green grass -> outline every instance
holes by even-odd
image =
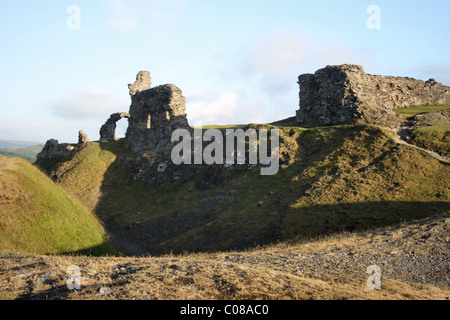
[[[450,121],[446,121],[448,122],[441,123],[434,126],[422,127],[414,131],[411,141],[414,144],[418,146],[438,153],[446,157],[450,157]]]
[[[450,105],[422,105],[418,106],[413,106],[405,108],[395,109],[394,111],[398,114],[410,117],[417,115],[424,114],[429,112],[440,111],[446,110],[450,108]]]
[[[99,220],[82,206],[77,199],[65,193],[62,188],[56,185],[41,172],[25,160],[17,158],[11,159],[0,157],[0,201],[1,205],[0,216],[0,251],[7,252],[21,252],[43,254],[76,253],[109,254],[117,252],[107,240],[105,232]]]
[[[115,161],[116,157],[114,150],[117,152],[117,146],[122,147],[122,141],[115,143],[106,143],[101,145],[97,142],[93,142],[85,145],[78,150],[70,159],[60,159],[40,160],[35,163],[48,174],[54,174],[54,178],[56,183],[63,187],[66,191],[80,199],[89,210],[93,210],[97,204],[99,195],[99,186],[102,185],[105,173],[111,164]],[[107,150],[113,147],[113,151]]]
[[[123,228],[129,228],[129,235],[141,235],[150,239],[158,238],[160,233],[164,235],[158,243],[154,243],[149,247],[152,253],[225,250],[248,247],[258,243],[268,243],[299,238],[308,238],[347,231],[368,229],[433,215],[450,209],[448,183],[450,176],[450,167],[421,151],[395,143],[389,131],[374,126],[348,125],[310,128],[280,127],[281,169],[275,176],[261,176],[258,168],[249,169],[245,166],[237,166],[235,172],[222,184],[213,189],[201,190],[196,187],[197,180],[211,173],[214,168],[204,168],[200,173],[173,184],[167,184],[158,189],[152,189],[140,181],[132,182],[126,173],[127,164],[133,165],[135,155],[124,147],[121,141],[108,144],[90,143],[72,159],[54,170],[61,172],[57,182],[71,194],[76,196],[102,220]]]

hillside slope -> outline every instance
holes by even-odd
[[[161,171],[157,157],[151,153],[135,154],[123,146],[123,141],[102,144],[95,142],[87,144],[71,158],[51,167],[41,164],[59,185],[85,203],[104,223],[114,242],[133,255],[241,249],[287,240],[317,237],[345,231],[359,231],[426,217],[450,210],[450,167],[420,150],[396,143],[391,131],[373,126],[356,124],[314,128],[280,127],[281,165],[279,173],[273,176],[261,176],[258,168],[247,165],[235,165],[231,171],[221,166],[206,166],[173,182],[174,172],[183,168],[171,168]]]
[[[82,207],[77,199],[66,194],[61,187],[57,186],[41,172],[25,160],[18,158],[7,158],[0,155],[0,252],[19,252],[43,254],[56,253],[90,252],[96,254],[103,254],[116,252],[106,239],[106,235],[103,227],[96,217]]]

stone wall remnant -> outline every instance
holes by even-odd
[[[151,88],[151,77],[149,72],[147,71],[140,71],[137,75],[135,83],[127,85],[130,91],[130,96],[134,96],[136,93],[141,92],[147,90]]]
[[[156,152],[167,150],[172,147],[171,136],[173,131],[181,128],[190,130],[186,115],[186,102],[181,90],[173,84],[166,84],[142,91],[138,90],[131,96],[132,101],[129,112],[130,116],[125,141],[135,152],[139,152],[145,149],[150,149]]]
[[[118,140],[116,137],[116,125],[118,121],[124,118],[130,118],[130,114],[128,113],[123,112],[119,112],[111,115],[107,121],[105,123],[100,129],[100,142],[109,142]]]
[[[79,131],[78,140],[78,144],[82,144],[87,143],[90,141],[86,133],[82,130]]]
[[[66,143],[59,144],[58,140],[53,139],[49,139],[46,143],[44,147],[41,152],[37,155],[37,159],[43,159],[60,158],[69,156],[75,149],[75,146],[70,144],[66,144]]]
[[[304,124],[314,122],[322,124],[335,124],[354,119],[361,119],[370,124],[392,127],[398,126],[402,119],[392,110],[415,105],[442,104],[450,104],[450,88],[439,83],[432,79],[425,81],[404,77],[397,77],[373,75],[367,74],[360,65],[347,65],[329,66],[319,70],[312,74],[304,74],[299,76],[300,94],[300,107],[296,115],[297,121]]]

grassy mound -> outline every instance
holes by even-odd
[[[45,175],[25,160],[17,158],[7,158],[0,155],[0,251],[9,252],[21,252],[41,254],[78,253],[106,254],[116,252],[106,239],[104,228],[96,218],[79,204],[78,200],[66,194],[61,187],[57,186]]]

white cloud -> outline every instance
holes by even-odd
[[[283,119],[292,116],[296,109],[291,104],[289,100],[282,97],[271,99],[261,96],[251,96],[244,93],[239,93],[232,91],[224,91],[216,94],[204,88],[199,88],[191,91],[194,93],[186,95],[187,102],[186,106],[188,120],[191,125],[201,124],[205,125],[218,124],[216,125],[235,124],[260,123],[265,123]]]
[[[240,48],[237,56],[241,57],[234,68],[235,72],[240,77],[256,79],[258,85],[262,91],[271,95],[284,95],[289,93],[296,86],[297,78],[300,74],[313,72],[328,65],[349,63],[362,65],[366,68],[373,67],[374,63],[369,56],[360,52],[346,48],[332,40],[325,40],[319,41],[309,36],[299,28],[295,26],[274,30],[264,35],[254,43],[245,48]]]
[[[138,27],[137,20],[133,18],[121,17],[116,17],[118,18],[114,18],[110,21],[110,25],[115,29],[118,30],[129,31],[136,30]]]
[[[109,23],[112,28],[119,31],[133,31],[143,27],[150,29],[160,28],[166,26],[171,22],[175,20],[186,7],[184,0],[102,0],[102,2],[110,11]]]
[[[239,99],[238,95],[232,92],[226,91],[213,98],[208,99],[208,95],[205,95],[203,99],[199,98],[198,96],[192,100],[187,97],[187,109],[188,119],[190,123],[201,122],[204,124],[222,124],[228,120],[232,120],[235,115],[235,112],[239,109],[238,100]]]
[[[416,74],[421,78],[427,81],[429,78],[433,78],[437,81],[442,83],[445,85],[450,85],[450,65],[443,63],[430,63],[417,67],[411,71]]]
[[[66,119],[78,120],[82,119],[99,118],[107,119],[109,115],[115,112],[119,112],[124,110],[128,110],[129,106],[128,106],[116,99],[111,91],[109,91],[93,88],[78,88],[67,94],[66,96],[56,100],[51,103],[51,108],[54,114]]]
[[[51,121],[54,119],[48,119],[45,121],[38,122],[27,120],[19,122],[17,121],[0,121],[0,137],[3,139],[7,139],[23,141],[35,141],[43,144],[50,139],[56,139],[61,143],[76,143],[78,140],[78,133],[80,129],[84,130],[92,141],[98,139],[99,122],[91,121],[84,122],[82,123],[70,121]]]
[[[129,31],[137,29],[138,25],[138,12],[131,6],[126,2],[122,0],[103,0],[102,2],[111,10],[111,14],[109,23],[115,30]]]

